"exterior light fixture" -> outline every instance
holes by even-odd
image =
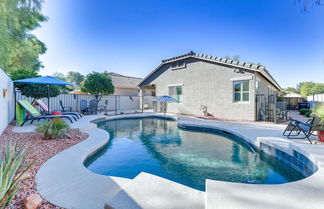
[[[3,89],[3,98],[5,98],[7,94],[7,90],[9,89]]]
[[[235,68],[232,70],[236,73],[239,73],[244,74],[244,71],[240,69],[236,68]]]

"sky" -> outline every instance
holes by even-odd
[[[39,39],[45,43],[48,49],[46,53],[40,57],[45,67],[39,72],[43,75],[50,75],[56,72],[66,73],[70,71],[76,71],[85,74],[95,71],[99,72],[108,71],[136,77],[144,77],[157,67],[163,59],[186,53],[190,51],[219,57],[240,55],[240,60],[259,63],[265,66],[282,87],[294,86],[298,83],[304,81],[324,82],[324,5],[311,8],[306,12],[302,12],[301,6],[296,0],[170,0],[45,0],[42,12],[50,19],[40,28],[33,32]]]

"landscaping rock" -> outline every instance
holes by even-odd
[[[35,176],[40,167],[49,159],[53,156],[66,149],[82,141],[88,137],[88,135],[78,130],[73,129],[68,132],[71,138],[70,139],[66,137],[62,139],[58,140],[43,140],[43,135],[39,133],[32,132],[24,133],[17,133],[12,131],[14,124],[10,124],[4,131],[0,137],[0,150],[2,150],[4,145],[4,141],[9,140],[12,142],[17,142],[21,145],[27,142],[28,150],[24,166],[28,166],[31,162],[32,164],[31,168],[23,175],[21,179],[18,183],[19,190],[17,194],[9,204],[6,208],[11,209],[20,209],[29,208],[25,206],[28,202],[28,199],[25,197],[29,197],[33,194],[38,195],[36,188],[35,181]],[[61,207],[52,204],[45,200],[44,199],[38,207],[40,209],[61,209]],[[33,209],[33,206],[28,207]]]
[[[20,178],[21,181],[23,181],[29,178],[32,178],[32,176],[28,171],[23,174],[22,175]]]
[[[25,198],[24,203],[25,209],[35,209],[39,208],[42,202],[42,197],[41,199],[40,195],[36,194],[31,194],[30,196]]]

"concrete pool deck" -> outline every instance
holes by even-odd
[[[299,181],[274,185],[261,185],[225,182],[213,180],[206,180],[206,192],[202,192],[147,173],[142,173],[132,179],[104,176],[93,173],[83,166],[83,162],[89,155],[109,141],[109,135],[106,131],[96,128],[96,124],[89,122],[104,116],[85,116],[71,127],[77,128],[89,134],[89,138],[82,142],[60,153],[49,160],[41,167],[36,177],[37,188],[39,192],[45,199],[54,204],[66,208],[90,209],[103,208],[105,203],[116,209],[123,208],[155,208],[159,209],[172,208],[206,208],[210,209],[223,208],[307,208],[324,208],[324,143],[310,145],[306,140],[287,140],[281,135],[286,125],[280,125],[260,123],[213,121],[180,116],[177,124],[198,127],[207,127],[224,130],[238,135],[257,147],[262,143],[268,145],[291,155],[296,151],[301,153],[313,162],[319,168],[314,174]],[[157,115],[153,113],[136,114],[104,117],[110,119],[130,117],[143,117]],[[15,132],[33,131],[34,126],[28,125],[24,127],[14,127]]]

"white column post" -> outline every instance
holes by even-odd
[[[140,99],[140,108],[143,114],[144,108],[144,95],[145,91],[143,86],[141,86],[140,89],[139,93]]]

